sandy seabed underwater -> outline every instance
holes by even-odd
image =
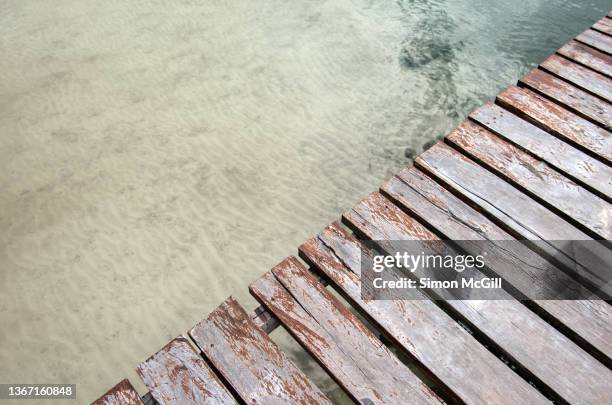
[[[351,0],[295,2],[281,1],[186,1],[0,0],[0,373],[0,383],[76,383],[79,404],[92,401],[125,376],[139,384],[133,367],[196,323],[231,293],[248,308],[254,305],[246,286],[369,192],[431,142],[443,136],[470,111],[519,78],[549,54],[607,12],[608,2],[529,0],[518,5],[507,1],[383,1]],[[341,399],[338,389],[279,331],[275,336],[331,397]]]

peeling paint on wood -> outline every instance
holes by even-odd
[[[447,188],[457,194],[484,213],[517,237],[534,240],[540,239],[548,243],[547,253],[556,260],[570,268],[581,268],[581,264],[572,260],[571,256],[564,253],[565,245],[559,241],[576,240],[593,240],[589,236],[505,181],[440,141],[416,159],[415,164],[427,173],[443,182]],[[594,286],[600,286],[604,283],[598,276],[584,268],[581,272],[586,282]],[[603,292],[606,296],[612,295],[612,290],[608,285]]]
[[[187,339],[181,336],[176,338],[166,345],[160,351],[138,366],[137,371],[154,398],[160,405],[183,404],[236,404],[235,400],[202,358],[193,348]]]
[[[592,29],[589,29],[580,34],[575,39],[586,44],[609,54],[612,53],[612,37],[603,33],[596,31]],[[601,23],[597,26],[603,28],[603,24]]]
[[[296,339],[334,378],[343,389],[357,402],[382,404],[403,403],[407,397],[413,403],[440,403],[440,399],[405,366],[342,304],[332,295],[294,258],[286,259],[265,275],[250,286],[251,293],[263,304],[271,310],[283,325]]]
[[[498,300],[447,300],[446,302],[476,329],[486,336],[519,364],[554,394],[570,403],[599,404],[606,402],[609,397],[609,388],[612,384],[612,371],[594,359],[546,322],[529,310],[518,301],[510,299]],[[384,202],[382,196],[372,193],[352,209],[345,217],[352,228],[372,240],[398,241],[403,240],[419,240],[423,237],[416,220],[405,213],[389,201]],[[545,398],[535,399],[523,401],[527,403],[546,403]],[[352,221],[354,212],[361,220]],[[428,239],[438,239],[431,232]],[[364,211],[368,215],[360,215]],[[415,274],[420,275],[418,269]]]
[[[608,163],[612,163],[612,133],[588,121],[537,95],[529,90],[512,86],[498,95],[496,100],[502,106],[510,109],[515,113],[562,139],[565,139],[590,151]],[[495,124],[497,120],[502,121],[502,116],[505,121],[498,123],[510,129],[516,124],[521,130],[528,129],[527,125],[522,125],[510,114],[504,114],[497,111],[497,114],[493,115],[489,123]],[[536,131],[526,131],[522,137],[542,138]],[[470,118],[477,115],[479,111],[494,108],[486,105],[470,114]],[[605,176],[602,180],[611,181],[610,177]],[[546,153],[546,148],[542,148],[542,153]]]
[[[329,277],[345,297],[385,331],[387,335],[441,381],[459,401],[472,404],[513,404],[535,398],[536,401],[542,399],[531,386],[515,374],[504,364],[487,350],[456,322],[431,301],[425,298],[418,300],[362,300],[361,293],[360,265],[361,250],[366,248],[337,224],[331,224],[316,238],[310,239],[300,246],[300,253],[310,263]],[[352,263],[353,267],[349,268],[345,263]]]
[[[612,100],[612,80],[605,76],[557,55],[552,55],[543,62],[540,66],[544,69],[580,87],[585,90],[594,94],[606,100]]]
[[[612,239],[612,205],[563,176],[549,166],[546,162],[539,160],[510,144],[502,140],[484,128],[470,121],[465,121],[449,134],[446,139],[509,181],[522,187],[548,204],[553,211],[557,211],[574,220],[586,229],[594,233],[601,239]]]
[[[612,384],[612,309],[605,301],[534,301],[526,307],[502,291],[502,300],[448,300],[453,296],[441,288],[427,292],[437,299],[447,299],[442,308],[424,296],[418,301],[377,301],[361,299],[360,254],[370,254],[364,244],[336,223],[300,246],[300,255],[326,277],[317,279],[294,256],[285,260],[250,286],[250,291],[263,305],[249,315],[231,296],[190,332],[206,359],[182,336],[173,340],[136,369],[150,391],[146,403],[175,404],[294,403],[326,403],[330,402],[265,334],[281,324],[355,401],[364,404],[441,403],[441,399],[390,351],[352,312],[325,288],[327,280],[386,337],[408,354],[434,385],[442,389],[451,403],[549,403],[542,393],[561,403],[599,404],[609,402],[609,388]],[[556,262],[583,270],[585,284],[601,284],[599,279],[565,254],[562,240],[612,239],[611,205],[612,189],[612,58],[612,12],[564,46],[519,81],[522,88],[512,86],[497,97],[497,104],[485,104],[446,138],[459,152],[441,141],[416,159],[416,167],[406,168],[383,185],[380,193],[371,193],[342,217],[359,236],[384,241],[379,248],[390,249],[397,240],[413,240],[431,247],[440,237],[468,241],[461,247],[470,252],[472,240],[542,239],[550,245],[539,252]],[[489,258],[489,268],[520,291],[530,283],[539,283],[538,270],[547,264],[531,261],[527,267],[503,253]],[[144,404],[126,379],[93,404]],[[507,356],[520,371],[516,374],[490,351]],[[475,335],[469,334],[450,314],[468,325]]]
[[[237,301],[230,297],[209,315],[207,319],[199,323],[191,330],[190,335],[207,357],[245,402],[249,404],[329,404],[330,402],[310,380],[298,369],[270,338],[265,332],[257,327]]]
[[[612,129],[612,105],[558,78],[540,69],[535,69],[520,79],[519,83],[542,95],[555,101],[575,113],[600,125],[609,130]]]
[[[611,19],[607,17],[604,17],[598,21],[594,24],[592,28],[596,30],[604,33],[610,35],[612,35],[612,19]]]
[[[599,51],[593,48],[576,41],[571,40],[556,52],[564,56],[588,67],[598,72],[608,76],[612,76],[612,57],[605,53]]]
[[[459,241],[470,241],[487,240],[491,241],[510,240],[515,239],[483,215],[470,207],[443,187],[415,168],[411,167],[403,170],[395,177],[383,184],[382,191],[397,204],[403,207],[431,225],[446,238]],[[588,352],[593,353],[607,365],[612,357],[612,307],[602,300],[584,300],[578,301],[556,300],[542,300],[534,302],[557,321],[564,325],[582,340]],[[487,264],[520,291],[530,288],[541,278],[537,272],[541,268],[552,264],[531,262],[527,267],[523,262],[528,255],[522,255],[518,263],[513,259],[498,261],[488,256]],[[551,289],[551,283],[539,283],[539,288],[545,291]],[[563,273],[556,269],[559,279],[554,281],[566,284]],[[469,251],[469,245],[461,244]]]
[[[126,378],[112,388],[104,395],[92,403],[92,405],[144,405],[140,397],[131,384]]]

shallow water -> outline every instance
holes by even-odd
[[[231,293],[251,308],[246,286],[345,210],[422,150],[423,145],[445,134],[471,110],[513,82],[549,54],[609,10],[607,1],[496,1],[418,1],[390,2],[358,0],[291,2],[278,0],[217,2],[187,1],[0,0],[0,383],[76,383],[79,403],[89,402],[123,377],[137,381],[132,368],[176,335],[186,331]]]

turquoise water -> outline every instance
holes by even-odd
[[[186,1],[0,0],[0,347],[0,382],[76,383],[80,403],[88,402],[125,376],[137,381],[132,368],[171,338],[186,331],[231,293],[251,308],[247,285],[352,205],[462,120],[469,111],[491,98],[609,10],[609,2],[510,1],[315,1],[299,3],[278,0],[218,2]],[[330,393],[335,388],[313,367],[315,378]],[[278,337],[289,348],[289,340]]]

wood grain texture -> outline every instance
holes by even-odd
[[[485,336],[524,369],[530,372],[551,394],[571,403],[592,404],[599,404],[609,399],[609,387],[612,383],[612,372],[531,311],[516,300],[450,300],[445,302],[471,326]],[[437,239],[435,235],[378,193],[372,193],[343,216],[347,223],[361,234],[372,240],[385,241]],[[546,402],[533,399],[522,403]]]
[[[612,19],[611,19],[607,17],[603,17],[603,18],[597,21],[592,27],[594,29],[609,35],[612,35]]]
[[[612,105],[602,101],[598,98],[540,69],[534,69],[519,80],[519,84],[528,88],[548,98],[565,107],[569,110],[609,130],[612,128]]]
[[[129,380],[124,379],[112,388],[106,393],[98,399],[91,404],[93,405],[144,405],[140,397],[133,387]]]
[[[422,154],[416,159],[415,164],[426,172],[446,183],[449,189],[453,190],[482,210],[493,215],[526,239],[561,240],[588,240],[592,239],[584,233],[526,195],[506,181],[487,170],[472,160],[441,141]]]
[[[137,368],[138,373],[156,401],[161,405],[182,404],[236,404],[235,400],[202,358],[193,348],[185,337],[181,336],[171,341],[157,353],[141,364]]]
[[[551,209],[572,219],[601,239],[612,239],[612,205],[577,184],[554,170],[545,162],[534,158],[518,148],[502,140],[486,129],[470,121],[466,121],[461,124],[447,136],[447,140],[512,183],[522,187],[540,199],[543,204],[548,204]]]
[[[571,252],[566,252],[567,246],[561,241],[582,240],[593,240],[589,236],[525,194],[505,181],[440,141],[416,159],[415,164],[429,174],[445,184],[447,188],[478,209],[517,238],[544,241],[548,244],[546,252],[550,257],[571,269],[577,269],[586,282],[594,286],[600,286],[607,281],[600,275],[574,260]],[[612,291],[609,286],[604,289],[604,296],[609,297]]]
[[[605,52],[609,54],[612,53],[612,37],[601,32],[591,29],[589,29],[578,35],[575,39],[581,42],[599,50]],[[602,26],[602,24],[599,25]]]
[[[514,240],[513,237],[483,215],[466,204],[443,187],[415,168],[411,167],[401,171],[382,186],[381,191],[395,203],[435,228],[444,238],[459,241],[466,251],[470,251],[469,241],[493,241]],[[612,307],[602,300],[582,300],[578,301],[558,300],[538,300],[534,302],[553,319],[562,324],[584,345],[585,349],[609,365],[612,357]],[[554,297],[554,291],[550,288],[557,283],[568,284],[567,276],[559,270],[551,269],[558,275],[556,279],[551,281],[542,278],[542,274],[551,264],[535,261],[525,262],[526,258],[533,255],[519,253],[517,257],[502,257],[500,261],[495,257],[488,256],[487,265],[520,291],[539,289],[544,293]]]
[[[612,83],[611,79],[603,75],[562,57],[557,55],[552,55],[543,62],[540,66],[544,69],[570,82],[579,87],[608,101],[612,100]]]
[[[305,404],[329,404],[330,402],[310,380],[296,367],[263,330],[257,327],[237,301],[230,297],[190,331],[190,335],[205,355],[239,396],[248,404],[280,404],[284,403]]]
[[[406,398],[415,403],[440,403],[440,399],[405,366],[345,307],[310,274],[296,258],[290,256],[250,286],[251,293],[276,316],[283,325],[301,345],[305,348],[354,400],[360,403],[402,403]]]
[[[593,48],[576,41],[571,40],[556,52],[562,55],[607,76],[612,76],[612,57],[605,53],[599,51]]]
[[[432,302],[424,297],[419,300],[363,300],[361,295],[360,262],[362,250],[368,250],[337,224],[332,224],[319,234],[318,238],[310,239],[300,246],[300,253],[309,263],[328,276],[346,299],[383,330],[387,336],[407,352],[432,374],[436,376],[459,401],[472,404],[506,403],[511,404],[524,401],[535,395],[532,388],[475,340],[470,334]]]
[[[612,163],[612,133],[570,112],[558,105],[542,98],[529,90],[511,86],[497,96],[497,103],[511,110],[518,115],[560,138],[565,139],[590,151],[599,156],[608,163]],[[506,115],[505,122],[519,123]],[[486,104],[484,108],[490,108]],[[469,115],[474,116],[475,112]],[[527,132],[526,136],[531,135]],[[522,125],[521,129],[526,127]]]

